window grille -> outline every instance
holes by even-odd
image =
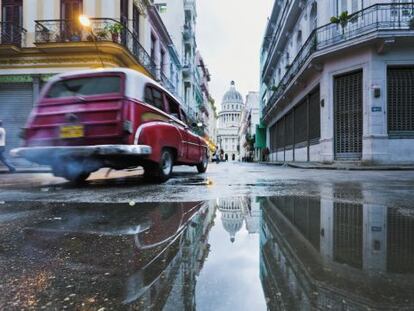
[[[305,100],[301,102],[298,106],[295,107],[295,113],[294,111],[295,119],[295,128],[294,132],[295,136],[295,145],[300,145],[297,147],[302,147],[307,145],[307,124],[308,126],[307,118],[308,120],[307,113],[307,105],[306,98]]]
[[[309,95],[309,139],[311,144],[315,144],[319,143],[320,135],[320,126],[321,122],[320,117],[320,93],[319,88],[317,91]]]

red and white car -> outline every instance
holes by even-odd
[[[43,89],[38,103],[31,113],[23,134],[25,142],[23,147],[11,151],[12,156],[21,157],[40,164],[51,166],[55,176],[59,176],[75,182],[85,181],[92,172],[104,167],[122,169],[143,166],[147,178],[162,182],[169,179],[174,165],[187,165],[196,166],[199,173],[205,172],[208,164],[208,147],[204,139],[193,133],[188,123],[186,115],[179,101],[169,92],[153,80],[138,72],[130,69],[119,68],[91,70],[67,73],[55,76]]]

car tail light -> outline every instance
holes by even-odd
[[[126,120],[125,122],[124,120],[123,127],[124,131],[128,133],[128,134],[132,134],[133,133],[133,129],[132,122],[128,120]]]

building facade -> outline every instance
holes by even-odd
[[[260,124],[259,97],[259,92],[249,92],[246,98],[246,103],[242,112],[241,117],[241,121],[239,131],[240,160],[243,161],[250,162],[259,159],[259,150],[255,147],[256,131],[256,127]]]
[[[244,107],[244,104],[242,96],[236,89],[234,80],[232,81],[229,89],[223,97],[221,109],[219,116],[217,134],[217,140],[219,148],[224,151],[225,159],[235,161],[239,156],[240,150],[238,133],[241,120],[241,113]]]
[[[185,23],[195,23],[195,4],[191,5],[186,1],[182,0],[182,29],[179,33],[181,39],[177,41],[180,45],[175,45],[177,35],[174,28],[169,29],[170,24],[165,23],[162,17],[163,8],[147,0],[0,0],[1,13],[0,64],[0,116],[8,133],[8,150],[20,146],[19,133],[40,93],[41,88],[50,77],[56,74],[79,69],[96,68],[127,67],[141,72],[158,81],[186,105],[196,102],[184,98],[183,77],[185,59],[184,48],[183,33]],[[188,110],[191,122],[197,122],[197,114],[194,109],[195,105]],[[79,19],[82,14],[90,18],[90,26],[82,26]],[[194,32],[192,53],[191,60],[195,63],[195,35]],[[30,164],[19,159],[14,164]],[[187,7],[192,15],[186,18]],[[196,94],[194,88],[188,94]],[[198,82],[199,94],[202,86]]]
[[[296,0],[292,1],[275,1],[265,34],[261,56],[261,93],[262,117],[267,129],[267,145],[270,150],[270,161],[316,161],[329,162],[351,160],[373,163],[414,163],[414,100],[412,94],[414,87],[414,31],[414,4],[399,1],[349,0],[324,1],[320,0]]]

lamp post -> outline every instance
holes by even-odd
[[[85,15],[80,15],[79,17],[79,21],[81,25],[82,26],[89,31],[95,46],[96,52],[97,50],[97,55],[101,63],[103,69],[105,66],[101,57],[99,49],[97,43],[97,38],[93,31],[91,21],[89,17]]]

